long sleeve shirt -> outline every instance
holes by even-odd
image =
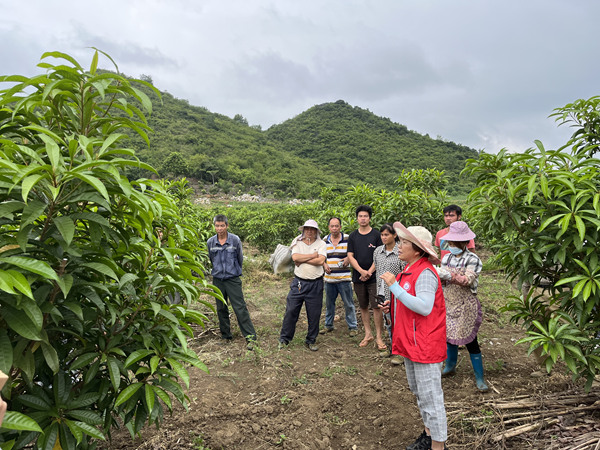
[[[213,266],[211,273],[213,277],[221,279],[227,279],[242,276],[243,254],[242,246],[240,238],[236,235],[228,232],[227,241],[221,246],[217,235],[209,238],[207,245],[210,259]]]

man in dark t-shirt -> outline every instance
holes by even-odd
[[[365,347],[374,339],[370,324],[369,305],[373,309],[373,313],[376,331],[376,345],[381,350],[386,350],[387,348],[382,338],[383,332],[383,317],[376,300],[376,284],[375,267],[373,259],[373,251],[382,244],[379,231],[369,226],[372,214],[372,207],[365,205],[361,205],[356,209],[357,221],[359,225],[359,229],[351,233],[348,239],[348,258],[353,270],[352,278],[356,295],[358,299],[363,323],[365,330],[365,337],[358,346]]]

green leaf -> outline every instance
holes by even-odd
[[[99,272],[105,275],[118,281],[118,277],[112,269],[106,265],[101,263],[93,262],[88,262],[90,263],[86,263],[80,264],[80,266],[85,267],[87,267],[97,272]]]
[[[168,408],[172,411],[172,403],[170,398],[166,392],[161,388],[157,386],[154,386],[154,390],[158,397],[166,404]]]
[[[97,70],[98,64],[98,51],[95,51],[94,54],[90,68],[90,73],[93,75],[95,75]]]
[[[7,292],[14,295],[17,295],[13,288],[13,279],[11,275],[4,271],[0,271],[0,290]]]
[[[154,353],[153,351],[143,349],[139,349],[130,354],[128,358],[126,360],[124,364],[124,368],[127,368],[134,363]]]
[[[108,193],[104,184],[97,178],[83,173],[73,172],[69,172],[69,176],[75,177],[81,180],[95,188],[107,201],[111,201],[110,200]]]
[[[88,365],[98,358],[101,355],[98,353],[87,353],[78,357],[69,367],[70,370],[75,370],[84,367]]]
[[[42,174],[37,174],[26,177],[21,184],[22,193],[22,197],[25,202],[27,202],[29,191],[46,175]]]
[[[174,359],[172,358],[166,358],[167,360],[170,364],[173,369],[185,383],[187,388],[189,389],[189,382],[190,380],[188,372],[183,366],[183,365]]]
[[[0,328],[0,370],[6,374],[10,373],[10,370],[13,364],[13,348],[9,337],[8,336],[5,328]]]
[[[149,412],[153,410],[154,409],[155,395],[153,388],[150,384],[146,384],[145,387],[145,397]]]
[[[19,401],[25,405],[40,411],[46,411],[51,409],[51,407],[45,400],[39,397],[33,395],[25,394],[18,397]]]
[[[56,217],[53,219],[54,223],[57,227],[68,247],[70,245],[73,239],[75,231],[75,226],[71,218],[67,216],[62,216],[60,217]]]
[[[116,359],[112,357],[108,357],[107,364],[111,381],[115,390],[118,391],[121,383],[121,379],[119,367]]]
[[[27,280],[23,274],[12,269],[5,271],[12,277],[13,281],[13,287],[17,288],[18,290],[31,299],[34,298],[32,293],[31,288]]]
[[[144,384],[142,383],[134,383],[125,388],[123,391],[121,391],[115,403],[115,407],[117,407],[131,398]]]
[[[42,338],[37,328],[25,312],[9,306],[4,306],[2,309],[2,315],[8,326],[10,328],[20,335],[28,339],[41,342]]]
[[[30,258],[15,256],[5,258],[0,258],[0,263],[5,263],[13,265],[20,268],[45,277],[45,278],[54,280],[58,280],[58,277],[55,271],[44,261],[36,260]]]
[[[42,430],[37,423],[32,419],[23,414],[17,412],[11,411],[7,411],[5,415],[4,419],[2,423],[2,428],[13,430],[24,431],[31,431],[42,432]]]
[[[179,340],[181,344],[184,351],[187,350],[187,340],[185,336],[181,330],[177,327],[176,326],[172,328],[175,334]]]
[[[23,210],[26,205],[25,203],[16,201],[9,201],[0,203],[0,217],[5,217],[12,218],[14,212]]]
[[[94,427],[83,422],[77,421],[72,423],[79,428],[86,434],[96,439],[106,440],[105,436],[103,435],[101,431]]]
[[[66,423],[70,430],[73,435],[77,441],[77,444],[80,444],[83,438],[83,433],[81,429],[74,424],[71,420],[65,419],[64,420],[65,424]]]
[[[29,224],[34,222],[39,219],[42,214],[45,210],[47,206],[46,204],[38,200],[30,200],[27,204],[23,211],[21,218],[21,229],[25,227]]]
[[[151,374],[155,374],[154,373],[156,370],[160,361],[160,358],[157,356],[153,356],[150,361],[150,368]],[[12,352],[11,353],[12,355]]]
[[[70,416],[74,418],[84,422],[90,425],[102,425],[103,421],[102,417],[97,413],[93,411],[89,410],[70,410],[66,412]]]
[[[50,345],[43,342],[41,344],[42,351],[45,359],[52,372],[56,374],[59,369],[59,362],[57,353],[55,349]]]

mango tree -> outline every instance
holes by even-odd
[[[141,82],[159,94],[148,82],[128,79],[117,73],[97,72],[99,52],[95,51],[90,68],[86,70],[73,57],[57,52],[43,54],[41,66],[47,73],[29,78],[21,76],[0,77],[6,88],[0,91],[0,369],[10,376],[2,392],[11,412],[0,432],[2,450],[34,446],[43,450],[57,449],[95,448],[97,440],[109,438],[113,427],[124,425],[134,436],[146,423],[159,425],[176,400],[187,407],[188,400],[184,389],[191,382],[186,365],[207,369],[186,341],[194,333],[190,324],[203,325],[207,317],[191,304],[198,301],[201,292],[218,295],[202,278],[203,268],[195,244],[200,239],[195,229],[179,221],[181,214],[177,202],[160,183],[148,179],[128,180],[124,175],[127,166],[157,171],[136,159],[134,151],[124,146],[129,133],[138,133],[147,143],[149,128],[144,114],[153,108],[147,96],[134,86]],[[173,231],[162,241],[155,231],[156,225]],[[170,304],[176,293],[184,300],[179,304]],[[57,59],[56,65],[45,61]]]
[[[477,160],[468,160],[464,171],[476,177],[478,186],[469,195],[470,213],[493,246],[509,279],[518,281],[519,285],[546,286],[546,296],[529,289],[522,298],[512,300],[505,309],[512,312],[514,322],[523,321],[528,330],[528,337],[520,341],[530,343],[530,352],[540,347],[548,372],[561,359],[576,378],[584,377],[589,390],[600,365],[600,338],[600,266],[598,262],[600,231],[600,161],[595,157],[600,141],[600,96],[587,100],[581,100],[557,109],[553,115],[560,123],[574,127],[574,132],[567,144],[557,150],[546,150],[541,142],[535,141],[536,148],[520,153],[508,153],[505,149],[496,155],[483,153]]]

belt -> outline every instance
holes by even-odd
[[[306,282],[314,282],[320,280],[322,280],[324,276],[323,275],[319,277],[314,279],[307,279],[301,278],[297,276],[294,277],[298,279],[298,280]]]

